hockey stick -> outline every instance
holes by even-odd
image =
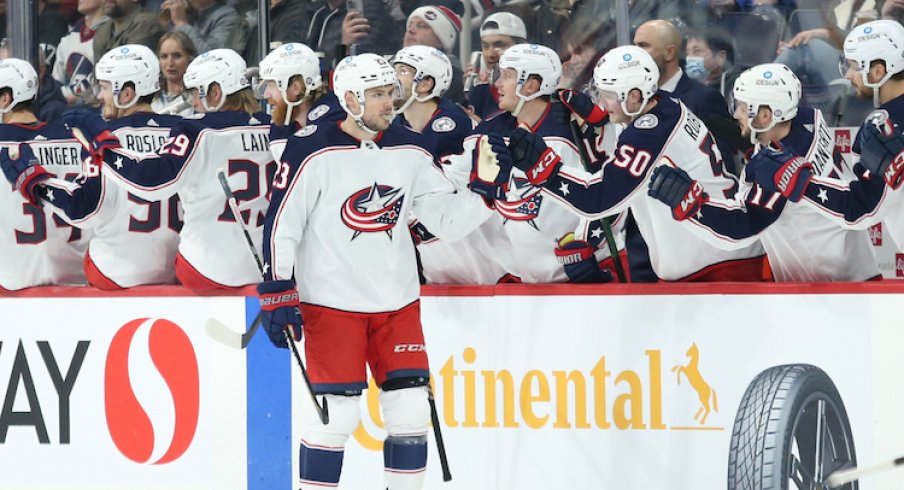
[[[220,168],[217,172],[217,178],[227,198],[228,205],[241,229],[249,249],[256,263],[261,279],[265,278],[263,264],[241,216],[236,199],[226,177],[224,169]],[[305,366],[295,345],[294,340],[288,330],[283,330],[287,342],[301,371],[303,379],[321,422],[325,425],[329,424],[328,402],[324,396],[322,406],[318,401]],[[242,347],[247,346],[248,342],[261,322],[262,311],[259,311],[249,331],[242,335],[238,344]],[[210,333],[210,328],[215,325],[208,321],[207,326],[208,335]]]
[[[432,386],[428,383],[427,387],[428,391],[428,400],[430,408],[432,425],[443,475],[443,481],[447,482],[452,480],[452,476],[450,471],[446,452],[440,426],[440,422],[435,402]]]
[[[864,477],[873,475],[894,469],[904,465],[904,455],[891,461],[869,467],[861,468],[854,468],[835,472],[829,476],[826,482],[826,488],[837,488],[841,486],[858,480]]]
[[[612,257],[617,276],[620,283],[627,283],[626,277],[616,245],[614,237],[609,220],[605,217],[600,219],[602,226],[604,235],[609,249],[610,256]],[[588,169],[589,156],[579,129],[578,123],[573,117],[569,117],[570,127],[575,144],[578,148],[584,169]]]

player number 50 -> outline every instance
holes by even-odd
[[[619,147],[616,158],[613,163],[617,166],[626,169],[633,177],[639,177],[644,174],[652,159],[651,154],[644,150],[636,150],[633,146],[625,144]]]

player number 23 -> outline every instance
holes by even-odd
[[[281,162],[279,165],[278,170],[274,178],[273,183],[273,187],[277,189],[284,190],[288,183],[288,177],[290,172],[290,168],[289,164],[285,162]]]

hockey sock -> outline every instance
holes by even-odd
[[[388,436],[384,443],[384,465],[387,484],[390,490],[418,490],[422,488],[427,458],[427,435],[418,436]]]

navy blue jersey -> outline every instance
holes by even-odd
[[[491,84],[487,83],[473,86],[467,95],[468,102],[476,115],[482,119],[487,119],[501,110],[498,105],[499,101],[498,90]]]
[[[432,116],[430,120],[420,133],[421,137],[420,144],[434,156],[435,161],[440,162],[450,155],[457,155],[463,153],[463,141],[471,132],[473,128],[472,120],[468,116],[458,105],[445,99],[440,99],[439,106]],[[410,129],[410,123],[405,119],[404,114],[400,114],[394,119],[393,124],[402,125]]]

